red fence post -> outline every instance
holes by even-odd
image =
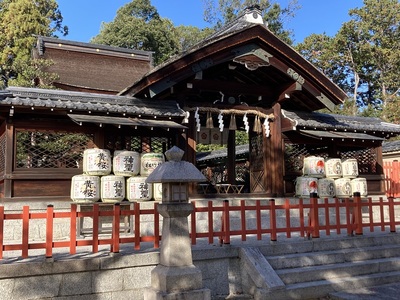
[[[52,256],[53,236],[54,213],[54,207],[53,205],[49,205],[47,206],[46,223],[46,258],[51,258]]]
[[[270,219],[271,237],[271,241],[277,241],[277,233],[276,216],[275,199],[271,199],[269,200],[270,204]]]
[[[394,202],[394,198],[392,197],[388,197],[389,207],[389,214],[390,228],[390,232],[396,232],[395,219]]]
[[[212,244],[214,241],[214,225],[213,210],[213,206],[212,201],[208,201],[208,232],[209,230],[208,239],[209,244]]]
[[[23,218],[22,222],[23,226],[22,231],[22,258],[26,258],[28,257],[29,239],[29,206],[23,206],[23,212],[22,216]]]
[[[222,224],[222,242],[225,244],[230,244],[230,225],[229,206],[229,200],[224,200],[223,205]]]
[[[135,204],[134,202],[134,249],[136,250],[140,250],[140,246],[141,238],[140,233],[141,235],[140,224],[140,205],[137,201]]]
[[[356,227],[355,231],[356,235],[362,235],[363,233],[362,215],[362,211],[361,194],[358,192],[356,192],[352,195],[354,195],[354,202],[355,206],[353,211],[354,217],[354,222]]]
[[[92,236],[92,249],[93,253],[97,253],[98,252],[98,248],[99,230],[99,206],[98,204],[94,204],[93,207],[93,216],[92,223],[93,221]]]
[[[77,204],[71,204],[70,223],[70,254],[76,254],[76,243],[77,221]]]
[[[160,236],[160,228],[159,221],[160,216],[158,212],[158,203],[155,203],[154,206],[154,248],[159,248]]]
[[[196,245],[196,203],[197,202],[193,201],[191,202],[193,206],[193,210],[191,214],[191,235],[190,233],[191,241],[192,245]]]
[[[311,226],[312,230],[311,232],[312,238],[318,238],[320,237],[319,232],[319,217],[318,202],[318,198],[316,193],[310,193],[310,205],[311,203],[310,214]]]
[[[257,236],[257,240],[261,240],[262,238],[262,230],[261,213],[261,202],[260,200],[256,200],[256,222],[257,230],[256,228]],[[245,219],[244,222],[245,224]]]
[[[118,253],[119,251],[119,247],[120,227],[120,214],[121,212],[120,205],[119,203],[115,203],[115,205],[113,207],[113,218],[112,237],[111,252],[114,253]]]
[[[0,259],[4,258],[3,257],[3,253],[4,237],[4,206],[0,206]]]

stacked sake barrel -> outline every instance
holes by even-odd
[[[83,162],[83,174],[73,176],[71,184],[71,198],[74,202],[87,203],[92,203],[100,200],[107,203],[116,203],[124,200],[133,201],[161,200],[161,195],[157,194],[153,194],[153,184],[147,184],[145,181],[148,175],[160,164],[164,161],[163,154],[153,153],[148,153],[141,155],[137,152],[124,150],[116,150],[113,158],[109,150],[93,148],[84,151]],[[158,190],[162,190],[158,186]]]
[[[303,176],[297,177],[295,184],[296,196],[305,197],[309,197],[310,193],[318,193],[318,185],[319,179],[325,177],[324,158],[315,156],[311,156],[309,157],[305,157],[303,161]]]
[[[338,158],[331,158],[325,159],[321,157],[312,156],[304,158],[303,167],[303,176],[296,178],[296,196],[308,197],[310,193],[318,193],[319,197],[335,197],[342,198],[352,196],[354,192],[359,192],[361,196],[367,196],[367,183],[365,178],[358,178],[358,165],[356,159],[347,159],[343,161]]]

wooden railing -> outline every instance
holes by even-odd
[[[385,187],[385,189],[387,192],[387,196],[390,197],[396,197],[394,198],[400,197],[400,162],[398,161],[394,161],[390,162],[384,162]]]
[[[281,204],[276,204],[276,200],[241,200],[236,204],[231,204],[229,200],[219,201],[193,202],[194,210],[190,217],[190,237],[193,245],[202,240],[212,244],[216,243],[225,244],[231,243],[231,239],[236,237],[243,241],[252,236],[259,240],[268,238],[272,241],[276,241],[280,238],[291,238],[293,234],[303,237],[319,238],[322,233],[328,236],[332,234],[360,235],[367,231],[373,232],[377,228],[382,231],[395,232],[400,220],[395,218],[395,210],[400,203],[391,197],[374,201],[370,198],[361,199],[359,195],[345,199],[318,199],[316,195],[312,194],[309,199],[287,199]],[[0,206],[0,260],[5,251],[21,251],[22,258],[28,258],[30,249],[44,249],[46,258],[52,258],[54,248],[68,248],[70,254],[75,254],[80,246],[90,246],[93,253],[99,252],[99,245],[109,245],[111,252],[120,252],[120,244],[132,244],[134,250],[140,250],[143,242],[152,243],[153,248],[158,248],[161,239],[160,232],[160,220],[156,201],[152,209],[141,209],[140,203],[132,203],[129,208],[122,210],[119,204],[112,205],[112,210],[106,211],[99,210],[99,204],[93,204],[92,210],[83,212],[77,211],[78,204],[71,204],[71,210],[66,212],[55,212],[53,206],[49,205],[45,212],[30,212],[29,206],[24,206],[22,212],[18,213],[5,212],[4,207]],[[22,235],[21,241],[14,243],[9,243],[3,239],[8,220],[20,220]],[[30,220],[41,220],[45,222],[46,234],[45,240],[40,242],[31,241],[29,237]],[[54,222],[58,219],[67,219],[70,225],[69,239],[60,241],[53,240]],[[81,238],[77,233],[77,224],[79,218],[92,218],[93,227],[90,237]],[[112,218],[112,229],[110,234],[99,234],[99,219],[105,217]],[[152,234],[141,234],[141,215],[153,218],[152,227]],[[133,222],[132,231],[121,235],[120,220],[126,216]]]

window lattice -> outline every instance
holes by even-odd
[[[289,144],[285,144],[285,169],[287,173],[294,172],[301,172],[303,168],[303,161],[305,157],[314,155],[315,156],[323,157],[323,158],[328,160],[329,156],[327,147],[313,147],[309,145]],[[373,148],[368,148],[370,149],[365,149],[348,151],[344,150],[340,152],[340,158],[343,160],[352,158],[357,160],[358,164],[359,174],[367,174],[376,173],[377,171],[376,165],[377,165],[376,155]]]
[[[1,153],[0,158],[0,172],[4,172],[5,171],[5,167],[6,151],[6,135],[4,132],[0,137],[0,149]]]
[[[124,150],[135,151],[141,153],[153,152],[158,153],[163,153],[171,147],[171,140],[166,137],[148,137],[134,136],[126,135],[128,136],[118,135],[106,135],[106,148],[112,152],[116,150]]]
[[[285,151],[284,155],[285,165],[286,172],[300,172],[303,168],[303,163],[304,157],[309,156],[310,154],[307,149],[304,145],[292,144],[285,144]]]
[[[359,174],[372,174],[377,172],[377,163],[376,154],[373,148],[369,148],[367,149],[358,150],[352,151],[342,152],[341,155],[341,159],[345,160],[346,159],[356,159],[358,163],[358,168]]]
[[[88,148],[88,144],[93,141],[93,136],[89,134],[77,133],[58,132],[41,130],[34,131],[30,130],[18,130],[16,133],[16,149],[15,164],[16,168],[20,168],[24,169],[31,168],[78,168],[82,167],[83,153],[86,148]]]

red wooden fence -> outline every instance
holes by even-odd
[[[390,197],[396,197],[394,198],[400,197],[400,162],[398,161],[395,161],[391,162],[384,162],[385,187],[385,189],[387,192],[387,196]]]
[[[400,201],[395,201],[393,197],[372,202],[372,198],[362,199],[358,196],[347,199],[319,199],[314,195],[308,200],[298,199],[294,205],[287,198],[283,204],[276,204],[274,200],[241,200],[239,205],[231,205],[227,199],[220,204],[209,200],[206,207],[193,202],[194,210],[190,218],[190,237],[193,245],[199,240],[207,240],[209,244],[215,243],[215,239],[220,243],[229,244],[232,237],[237,237],[244,241],[250,236],[254,236],[259,240],[268,236],[271,241],[275,241],[280,237],[291,238],[293,233],[303,237],[319,238],[321,234],[329,235],[333,233],[340,234],[345,233],[349,235],[357,234],[361,235],[366,231],[373,232],[376,227],[383,231],[395,232],[400,220],[395,220],[395,208],[400,205]],[[154,248],[158,248],[160,240],[159,215],[157,211],[157,202],[152,209],[141,209],[140,203],[134,203],[133,209],[121,210],[119,203],[114,205],[111,211],[99,211],[99,205],[94,204],[92,211],[78,212],[76,204],[71,204],[71,211],[65,212],[55,212],[53,206],[49,205],[45,212],[30,212],[29,207],[25,205],[21,213],[4,213],[4,207],[0,206],[0,259],[2,259],[4,251],[21,251],[22,258],[27,258],[30,249],[44,249],[46,258],[52,257],[54,248],[69,248],[69,254],[75,254],[79,246],[91,246],[93,253],[99,252],[99,245],[110,245],[110,252],[119,252],[121,244],[132,244],[134,250],[139,250],[143,242],[151,242]],[[4,231],[8,220],[22,220],[22,237],[21,242],[10,244],[4,242]],[[30,241],[29,236],[30,220],[41,219],[46,223],[46,236],[45,241],[41,242]],[[53,240],[53,228],[54,220],[62,218],[69,220],[70,226],[69,240],[57,241]],[[77,221],[83,217],[92,218],[93,224],[91,238],[80,239],[77,235]],[[153,228],[153,235],[141,235],[141,226],[140,217],[145,215],[154,217]],[[120,236],[120,216],[129,216],[133,221],[133,232]],[[112,232],[108,235],[99,235],[99,219],[103,217],[112,217]],[[206,219],[207,229],[198,230],[199,219]],[[232,226],[231,220],[240,220],[240,225]],[[256,220],[254,225],[248,225],[247,221],[251,218]]]

